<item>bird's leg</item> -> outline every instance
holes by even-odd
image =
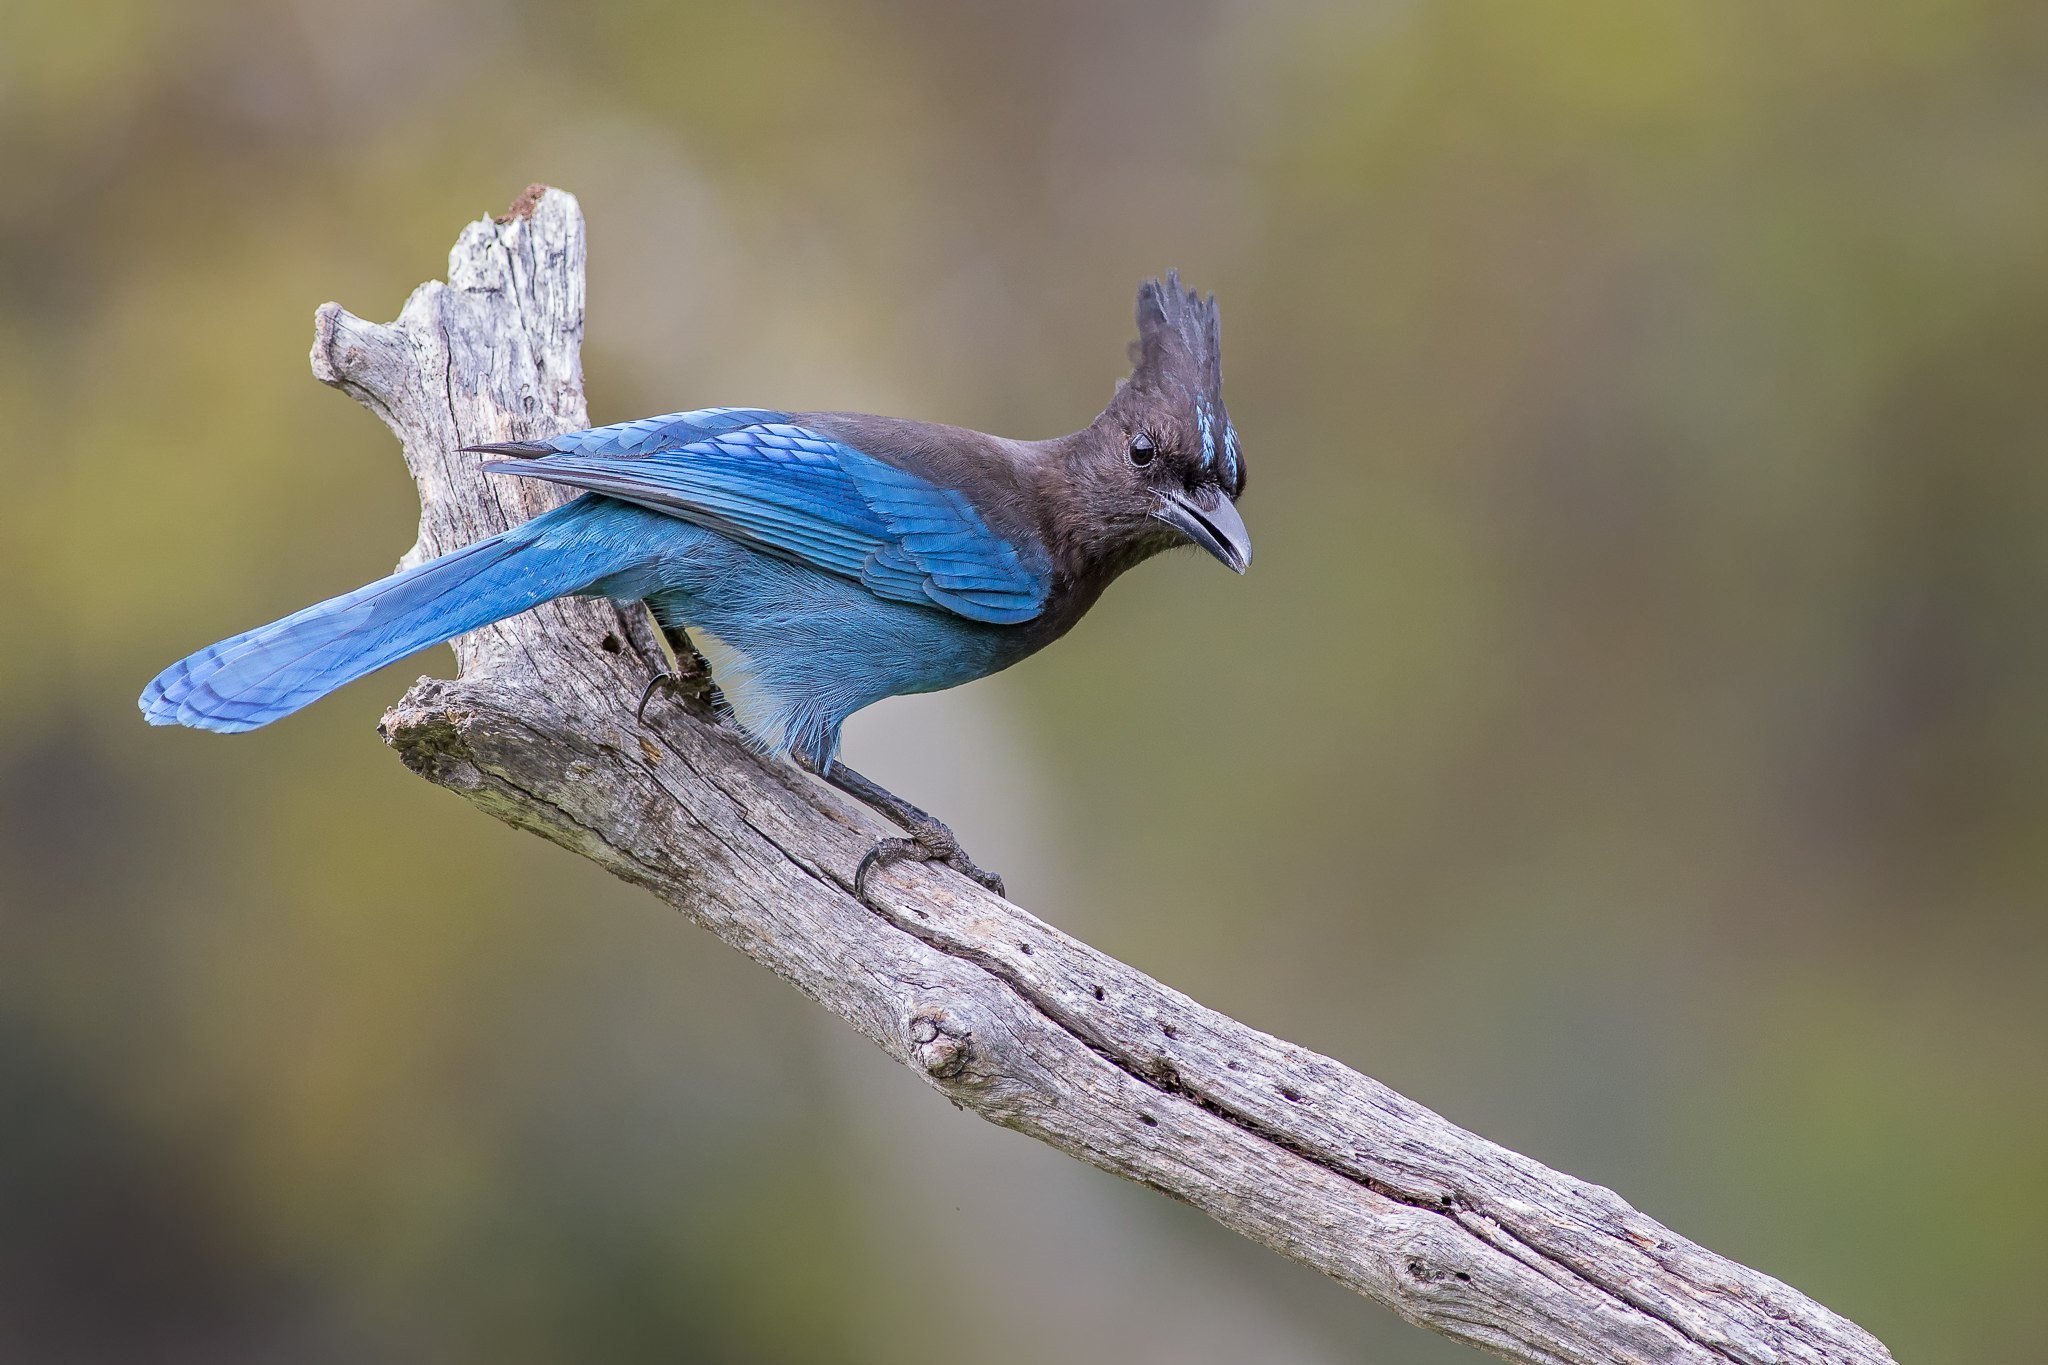
[[[666,624],[650,608],[650,614],[665,646],[666,657],[662,666],[649,681],[636,706],[635,720],[643,723],[647,706],[657,691],[673,699],[687,700],[699,695],[715,709],[718,703],[717,689],[701,678],[694,687],[683,679],[678,672],[685,659],[698,656],[684,629]]]
[[[948,825],[841,763],[835,762],[821,774],[828,783],[861,801],[906,830],[910,837],[883,839],[867,852],[857,868],[854,886],[855,897],[866,902],[866,879],[875,868],[899,861],[936,861],[944,863],[1000,897],[1006,894],[1002,877],[977,866],[963,850]]]

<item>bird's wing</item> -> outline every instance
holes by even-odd
[[[662,416],[537,441],[470,447],[524,458],[487,465],[486,469],[584,488],[673,515],[780,555],[856,579],[879,597],[945,609],[974,621],[1005,625],[1028,621],[1042,612],[1050,585],[1041,557],[992,531],[963,493],[933,484],[842,442],[790,422],[785,414],[760,409],[710,409]]]

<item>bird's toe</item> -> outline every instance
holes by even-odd
[[[1006,896],[1003,878],[982,868],[972,861],[947,829],[938,825],[935,829],[920,830],[914,837],[882,839],[869,849],[858,865],[854,880],[854,893],[857,899],[872,905],[868,895],[868,880],[877,869],[899,862],[910,861],[942,863],[998,896]]]
[[[980,867],[967,858],[964,853],[956,860],[948,860],[950,865],[976,883],[999,897],[1007,899],[1005,884],[1003,878],[998,874]]]
[[[867,889],[868,879],[875,870],[897,862],[910,860],[925,861],[931,856],[917,839],[906,838],[887,838],[879,841],[866,852],[857,868],[854,880],[854,894],[858,900],[871,905]]]

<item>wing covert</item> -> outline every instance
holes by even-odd
[[[473,448],[526,458],[485,466],[489,470],[581,487],[679,517],[764,549],[855,579],[880,597],[946,609],[965,618],[992,624],[1018,624],[1041,613],[1050,585],[1041,554],[1012,544],[989,528],[967,497],[788,420],[786,414],[760,409],[708,409],[644,419],[543,440]]]

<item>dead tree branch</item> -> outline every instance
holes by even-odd
[[[1421,1325],[1518,1361],[1878,1365],[1892,1358],[1871,1335],[1780,1282],[1687,1242],[1616,1196],[1479,1138],[1351,1069],[1214,1012],[946,871],[900,865],[879,877],[881,913],[851,897],[852,871],[877,831],[870,818],[795,769],[759,759],[728,729],[672,704],[635,723],[633,705],[661,653],[642,609],[564,600],[455,641],[459,680],[422,680],[384,718],[382,734],[412,770],[644,887],[818,1001],[961,1107],[1193,1206],[1247,1237],[1313,1267]],[[462,444],[535,437],[587,425],[581,382],[585,242],[580,210],[570,194],[534,187],[503,218],[469,225],[452,250],[448,282],[422,285],[392,325],[368,324],[330,303],[317,313],[313,371],[378,414],[401,440],[423,504],[416,559],[448,551],[542,511],[563,495],[541,483],[484,475]]]

